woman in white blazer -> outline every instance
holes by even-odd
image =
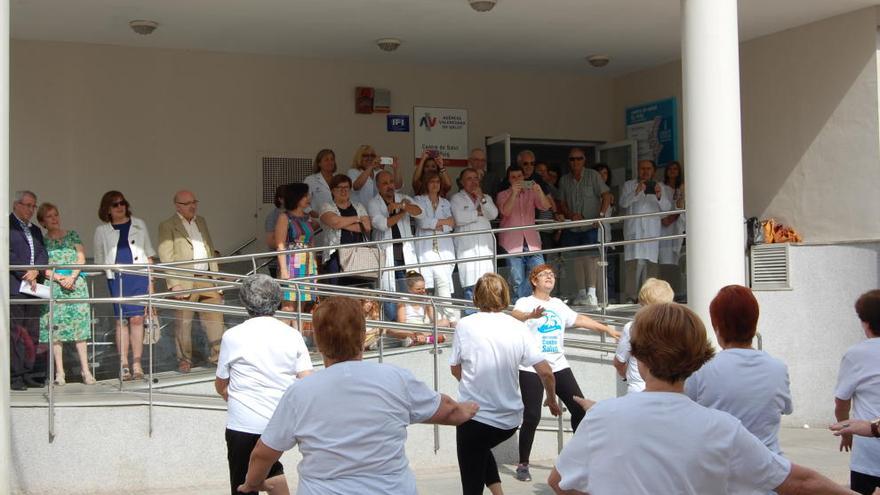
[[[109,191],[103,195],[100,205],[98,215],[103,223],[96,228],[94,239],[95,253],[95,264],[149,264],[155,254],[146,225],[143,221],[132,216],[129,204],[122,193],[118,191]],[[142,379],[144,375],[141,360],[143,349],[144,319],[145,306],[114,304],[114,314],[117,318],[117,348],[120,356],[123,380]],[[147,277],[141,275],[121,274],[107,269],[106,274],[111,297],[127,297],[143,295],[153,291]],[[128,358],[129,346],[132,353],[132,362],[130,368]]]
[[[416,203],[421,209],[423,213],[416,221],[417,229],[416,236],[426,236],[452,232],[455,224],[450,202],[441,195],[442,185],[441,177],[435,172],[428,172],[422,178],[422,191],[414,199]],[[450,264],[429,266],[421,269],[421,273],[425,280],[425,288],[433,288],[436,296],[447,298],[451,297],[453,286],[452,274],[455,266],[455,248],[452,238],[420,240],[416,242],[416,253],[420,263],[443,261],[450,261]],[[457,315],[448,308],[443,308],[443,312],[448,320],[457,320]]]

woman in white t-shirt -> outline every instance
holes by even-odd
[[[456,432],[457,452],[463,495],[481,495],[485,485],[493,495],[503,494],[496,462],[490,449],[512,436],[522,421],[523,405],[519,387],[518,370],[520,366],[534,367],[548,398],[555,397],[555,380],[550,366],[537,348],[526,325],[520,321],[502,312],[510,303],[509,289],[505,280],[495,273],[486,273],[476,281],[473,302],[480,312],[462,318],[457,324],[450,358],[451,372],[459,382],[459,399],[477,402],[481,409],[472,420],[458,426]],[[555,417],[561,413],[556,400],[548,400],[546,404]]]
[[[849,420],[852,408],[852,419],[871,420],[880,417],[880,290],[872,290],[860,296],[854,305],[863,329],[866,339],[848,349],[841,361],[837,386],[835,390],[835,415],[838,421]],[[871,494],[875,488],[880,487],[880,440],[873,438],[854,438],[849,434],[842,434],[841,439],[840,450],[853,451],[850,459],[851,477],[851,489],[862,494]]]
[[[795,464],[772,452],[735,418],[725,412],[707,408],[695,403],[683,394],[685,380],[713,356],[714,352],[699,317],[687,307],[673,303],[648,305],[638,312],[633,323],[632,354],[637,360],[646,385],[645,392],[602,401],[590,408],[579,430],[560,454],[547,482],[559,494],[672,494],[687,495],[776,492],[780,494],[845,494],[852,493],[813,471]]]
[[[577,313],[559,299],[551,296],[556,280],[554,268],[547,264],[540,264],[531,271],[529,279],[533,292],[531,296],[518,299],[512,313],[514,317],[526,323],[538,349],[551,367],[555,378],[556,395],[563,401],[570,412],[572,429],[576,431],[586,411],[573,399],[583,395],[565,357],[564,340],[566,327],[577,327],[602,332],[615,339],[619,337],[619,332],[584,315]],[[524,409],[523,420],[519,435],[519,461],[515,477],[521,481],[530,481],[529,460],[535,433],[540,422],[543,387],[534,368],[521,366],[519,370],[519,381]]]
[[[324,361],[325,369],[293,384],[285,393],[251,456],[251,464],[242,491],[265,490],[265,478],[270,466],[279,459],[283,452],[298,445],[303,458],[298,467],[299,479],[297,495],[358,494],[416,494],[416,483],[405,454],[406,428],[415,423],[458,425],[472,418],[479,408],[475,402],[458,402],[431,389],[406,370],[392,365],[362,361],[365,321],[361,305],[355,298],[331,297],[317,305],[313,315],[315,339]]]
[[[281,300],[281,289],[277,282],[266,275],[258,274],[245,279],[240,288],[240,298],[250,317],[243,323],[227,330],[222,338],[215,382],[216,391],[228,402],[226,437],[231,490],[232,495],[238,494],[238,487],[244,482],[251,453],[285,391],[296,380],[311,374],[312,366],[309,353],[300,333],[273,316]],[[268,470],[268,482],[270,494],[288,494],[282,463],[274,462]]]
[[[781,454],[778,437],[782,414],[792,414],[793,408],[787,366],[781,361],[760,350],[753,349],[751,345],[756,333],[760,306],[749,288],[738,285],[730,285],[721,289],[710,304],[710,316],[717,340],[723,350],[685,382],[685,394],[703,406],[727,412],[740,420],[749,431],[761,440],[774,453]]]

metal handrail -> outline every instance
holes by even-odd
[[[607,224],[633,219],[672,215],[686,212],[682,209],[674,211],[572,221],[543,223],[536,225],[485,229],[476,231],[455,232],[413,237],[404,239],[386,239],[347,244],[346,247],[380,247],[390,243],[492,234],[493,246],[491,255],[480,256],[402,266],[380,267],[379,273],[386,271],[491,259],[497,271],[497,260],[521,256],[599,248],[603,285],[607,283],[605,249],[610,247],[686,237],[685,235],[662,236],[633,240],[607,242],[605,233]],[[314,247],[186,261],[152,264],[72,264],[12,265],[9,270],[47,270],[51,273],[58,269],[109,270],[118,273],[146,274],[151,284],[155,278],[172,278],[204,281],[207,275],[218,283],[210,288],[173,291],[125,297],[58,299],[50,294],[49,302],[50,333],[50,349],[54,342],[54,305],[81,303],[125,303],[143,305],[148,308],[187,309],[239,315],[246,314],[244,308],[224,305],[209,304],[166,298],[222,289],[233,289],[240,286],[242,275],[189,268],[185,266],[205,262],[228,263],[250,259],[256,272],[258,258],[279,256],[285,254],[323,251],[333,246]],[[573,228],[598,225],[599,231],[598,243],[573,247],[545,249],[526,253],[498,254],[496,233],[531,230],[539,231]],[[303,290],[319,295],[345,294],[378,301],[400,301],[400,296],[389,296],[389,291],[330,285],[310,282],[322,278],[337,277],[338,273],[279,281],[282,285],[293,288],[299,296]],[[433,374],[435,391],[439,386],[439,355],[443,346],[438,345],[438,335],[454,331],[438,328],[437,323],[437,306],[467,309],[473,307],[469,301],[424,295],[406,294],[406,301],[431,305],[436,316],[427,329],[433,334]],[[54,360],[51,351],[48,355],[49,385],[49,442],[55,439],[54,408]],[[595,342],[568,337],[565,344],[573,348],[609,353],[614,351],[614,345],[605,341]],[[149,347],[148,379],[149,411],[149,435],[153,430],[153,348],[151,343]],[[366,324],[387,329],[426,330],[426,325],[370,320]],[[301,298],[297,296],[297,312],[277,312],[278,317],[296,318],[298,328],[303,328],[303,321],[312,321],[311,315],[302,312]],[[607,307],[607,285],[604,291],[600,317],[617,320],[604,314]],[[46,304],[40,300],[17,299],[12,304]],[[384,334],[379,339],[379,361],[384,357]],[[434,428],[435,451],[439,449],[439,430]],[[369,273],[375,270],[364,270],[347,274]],[[121,360],[119,389],[122,390]],[[562,426],[560,421],[559,433],[561,442]],[[239,250],[257,240],[254,238]]]

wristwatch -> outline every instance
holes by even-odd
[[[871,432],[872,436],[875,437],[880,438],[880,417],[877,418],[870,422]]]

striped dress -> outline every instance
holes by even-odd
[[[314,232],[308,216],[298,217],[287,215],[288,221],[288,236],[287,241],[288,249],[300,249],[312,247]],[[315,252],[292,253],[287,256],[287,264],[290,280],[317,274],[317,264],[315,258]],[[296,291],[291,290],[284,293],[284,299],[290,301],[296,301]],[[303,301],[313,301],[312,293],[302,291],[299,299]]]

